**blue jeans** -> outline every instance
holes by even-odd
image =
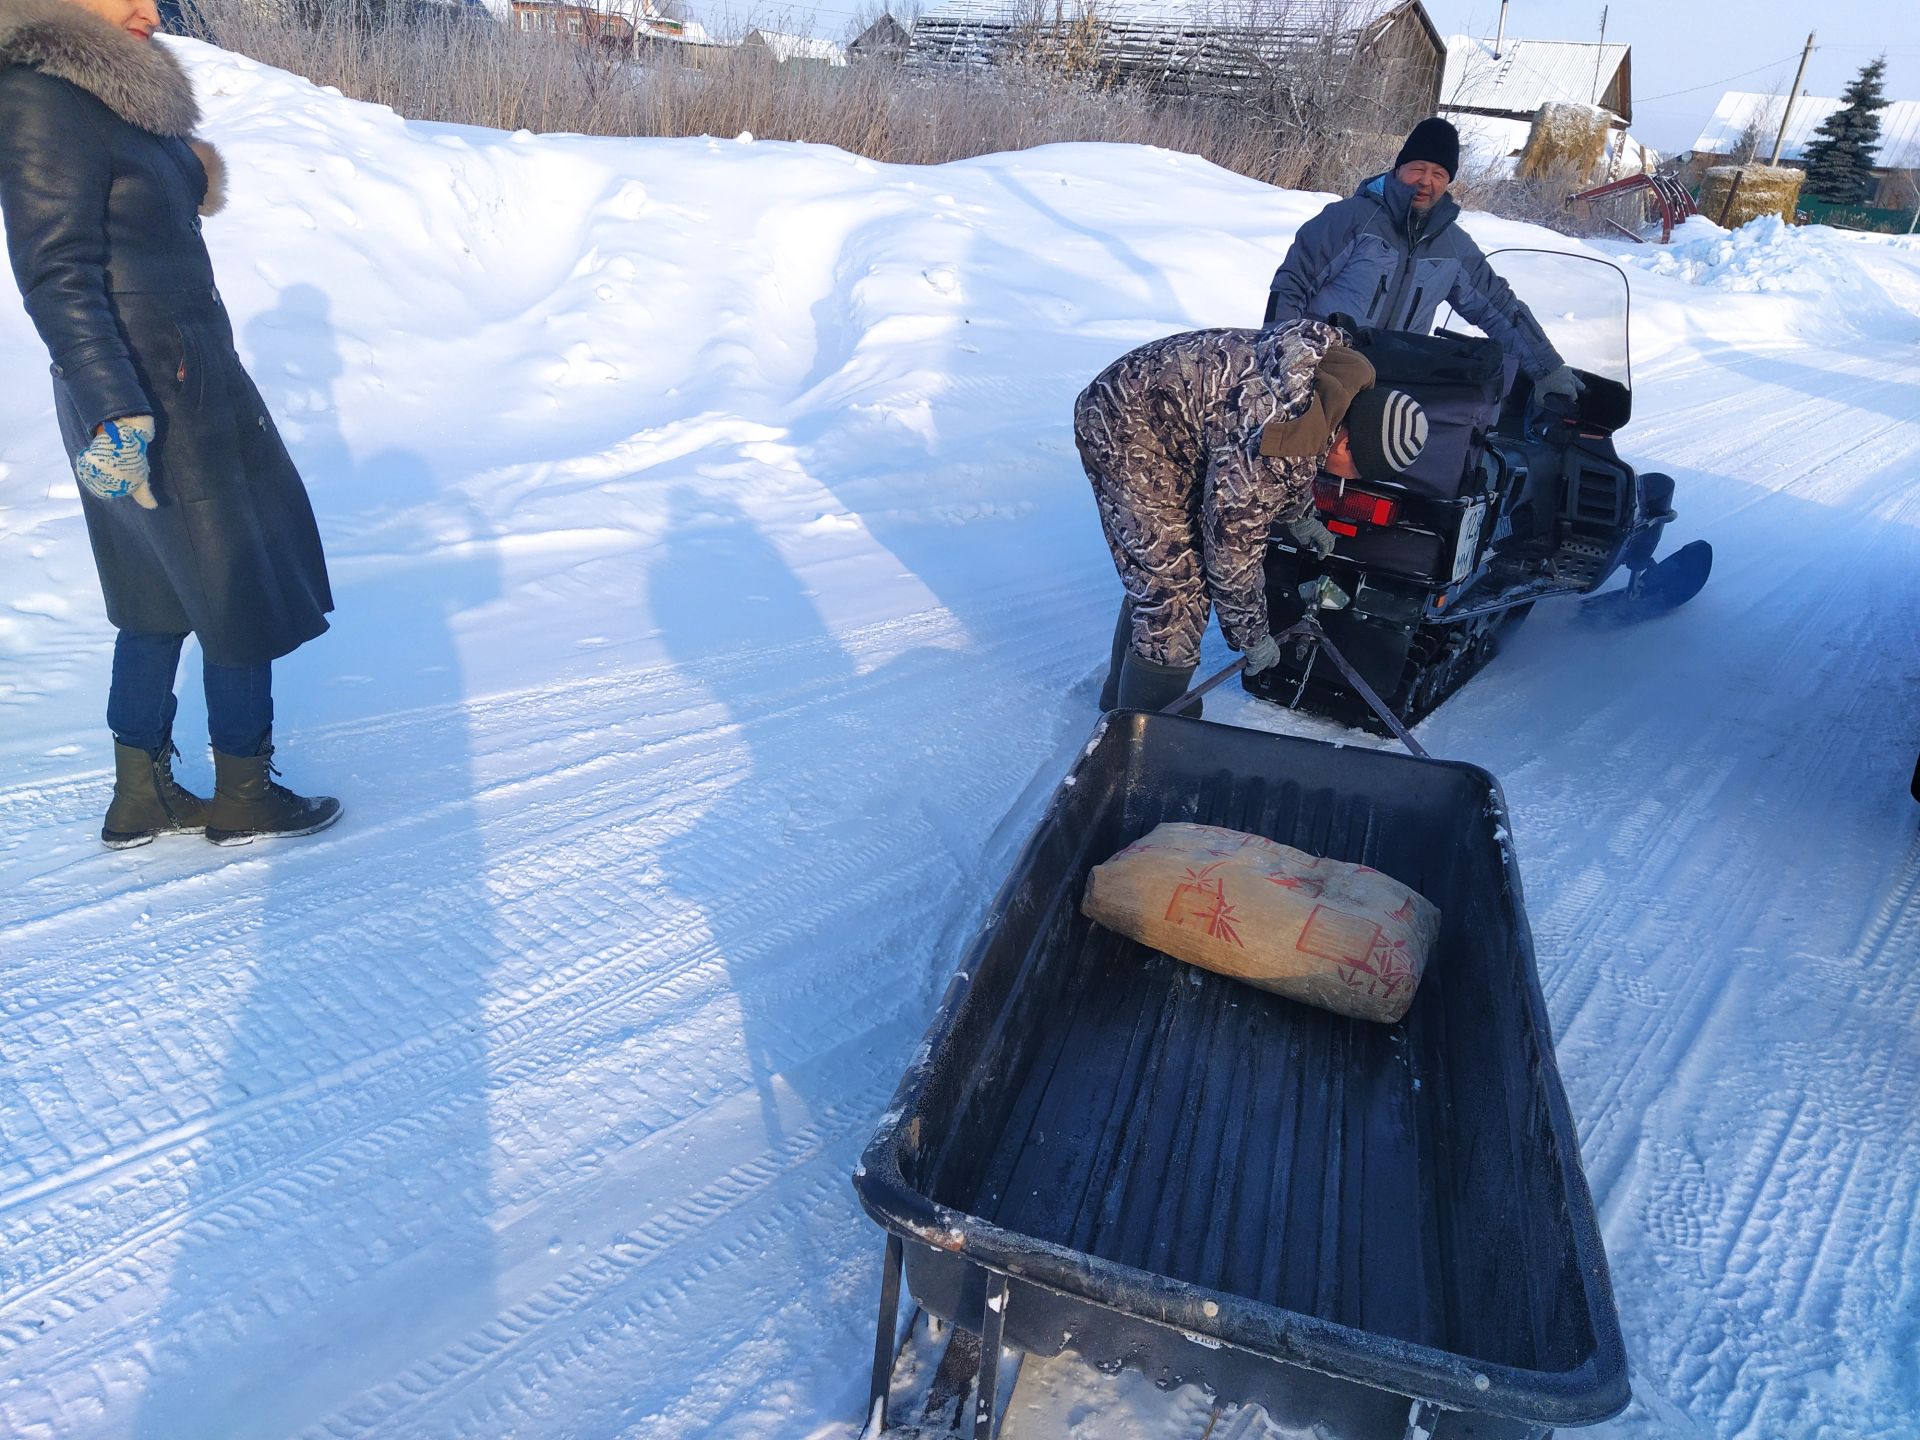
[[[177,702],[172,692],[185,635],[160,635],[120,631],[116,640],[106,722],[119,744],[155,752],[169,742]],[[268,739],[273,719],[270,663],[232,668],[207,662],[203,668],[210,740],[217,751],[234,756],[254,756]]]

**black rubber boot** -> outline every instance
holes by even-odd
[[[1165,666],[1146,660],[1128,647],[1123,657],[1117,693],[1119,708],[1153,712],[1161,710],[1186,692],[1197,666],[1175,667]],[[1177,713],[1199,719],[1202,702],[1196,701]]]
[[[164,834],[200,834],[205,828],[208,802],[181,787],[171,773],[171,762],[178,753],[170,740],[153,752],[115,742],[116,787],[101,831],[102,842],[111,849],[141,846]]]
[[[1133,608],[1131,598],[1126,596],[1122,602],[1112,642],[1109,671],[1099,696],[1099,708],[1104,714],[1117,706],[1122,668],[1130,644]]]
[[[260,754],[243,758],[214,751],[216,787],[206,814],[205,838],[217,845],[245,844],[259,838],[288,838],[312,834],[333,824],[343,812],[339,801],[331,797],[305,797],[275,782],[271,777],[279,772],[271,765],[272,745],[264,742]]]

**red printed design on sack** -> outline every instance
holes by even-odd
[[[1333,909],[1323,904],[1315,907],[1295,946],[1303,953],[1349,966],[1364,966],[1368,955],[1380,938],[1380,927],[1373,921]]]
[[[1401,987],[1413,985],[1415,978],[1405,940],[1386,938],[1378,924],[1363,918],[1339,912],[1322,905],[1315,908],[1295,948],[1333,963],[1344,984],[1378,997],[1392,997]]]
[[[1352,974],[1343,971],[1343,979],[1356,988],[1366,988],[1371,993],[1390,998],[1403,986],[1410,987],[1418,981],[1408,955],[1407,941],[1383,939],[1371,952],[1365,965]]]
[[[1182,927],[1200,929],[1211,938],[1227,941],[1238,947],[1245,948],[1236,930],[1234,907],[1227,903],[1223,878],[1214,874],[1221,866],[1217,863],[1196,869],[1190,868],[1174,890],[1164,918]]]

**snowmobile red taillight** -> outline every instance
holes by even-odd
[[[1342,484],[1322,482],[1315,487],[1315,506],[1322,514],[1353,524],[1388,526],[1398,520],[1399,502]],[[1341,533],[1354,534],[1358,531],[1349,530]]]

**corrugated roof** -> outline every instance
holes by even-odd
[[[1099,0],[1091,6],[1103,20],[1115,24],[1182,28],[1190,26],[1273,29],[1284,33],[1321,32],[1331,22],[1346,30],[1362,30],[1409,4],[1409,0],[1116,0],[1114,0]],[[943,0],[922,12],[920,24],[931,21],[1011,26],[1024,22],[1035,8],[1018,0]],[[1061,0],[1061,16],[1071,20],[1082,7],[1073,0]],[[1047,5],[1044,13],[1051,19],[1053,6]]]
[[[1714,154],[1730,154],[1736,149],[1750,121],[1758,117],[1763,135],[1759,158],[1770,157],[1785,101],[1785,96],[1738,91],[1725,93],[1692,149]],[[1882,139],[1876,153],[1876,165],[1890,169],[1920,169],[1920,100],[1894,101],[1878,112]],[[1819,126],[1842,105],[1841,99],[1802,95],[1794,101],[1781,154],[1782,159],[1800,160]]]
[[[1506,39],[1496,56],[1493,40],[1459,35],[1448,37],[1441,91],[1441,110],[1460,107],[1528,117],[1547,101],[1573,101],[1596,105],[1630,55],[1630,47],[1624,44]],[[1631,96],[1624,96],[1626,117],[1630,118]]]

